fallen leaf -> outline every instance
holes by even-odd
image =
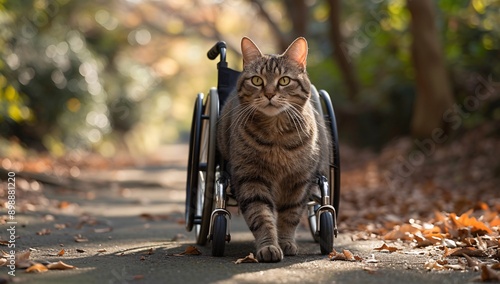
[[[258,260],[254,257],[253,253],[249,253],[249,255],[248,255],[243,258],[241,258],[235,261],[235,264],[246,263],[258,263]]]
[[[103,228],[95,228],[94,231],[96,233],[107,233],[112,231],[114,229],[111,227],[107,227]]]
[[[59,256],[63,256],[65,254],[65,250],[63,249],[60,250],[62,251],[58,251],[60,252],[56,255]]]
[[[460,264],[445,264],[444,267],[448,269],[457,270],[465,270],[465,266]]]
[[[199,251],[196,247],[192,246],[188,246],[185,250],[184,252],[178,254],[174,254],[174,256],[178,256],[191,255],[201,255],[201,251]]]
[[[488,256],[486,252],[482,250],[477,249],[473,247],[464,247],[466,248],[461,248],[449,249],[449,252],[443,257],[452,256],[461,256],[465,254],[465,255],[479,257],[484,257]]]
[[[432,259],[427,261],[424,264],[424,268],[427,270],[445,270],[445,267],[442,265],[438,263],[438,261]]]
[[[66,224],[54,224],[54,228],[58,230],[64,229],[68,227],[67,226]]]
[[[479,263],[466,254],[461,255],[466,258],[467,262],[467,267],[473,268],[474,270],[478,270],[479,268]]]
[[[99,253],[107,252],[107,250],[105,249],[100,249],[96,251]]]
[[[0,266],[2,266],[6,265],[8,261],[7,260],[6,258],[0,258]]]
[[[494,270],[490,268],[486,265],[482,265],[481,268],[481,279],[483,282],[496,281],[500,281],[500,274],[498,273]]]
[[[82,242],[87,242],[89,241],[88,238],[82,236],[82,235],[79,234],[74,237],[75,242],[81,243]]]
[[[75,250],[79,253],[83,253],[86,251],[83,249],[77,249]]]
[[[31,273],[38,273],[45,272],[49,270],[47,267],[42,264],[38,263],[35,263],[35,264],[31,266],[26,269],[26,272]]]
[[[71,204],[70,202],[66,201],[62,201],[58,204],[58,208],[60,209],[64,209],[68,208]]]
[[[361,261],[364,260],[360,257],[353,254],[348,250],[343,250],[342,253],[339,253],[334,249],[329,255],[330,260],[334,261],[335,260],[355,261]]]
[[[50,235],[51,233],[50,229],[45,229],[45,228],[41,230],[37,232],[36,231],[36,235],[41,235],[39,236],[44,235]]]
[[[31,251],[27,250],[29,251],[21,252],[15,255],[16,263],[16,267],[19,268],[27,268],[31,266],[31,262],[29,259],[31,252]]]
[[[374,248],[373,250],[376,250],[382,252],[393,252],[398,250],[398,248],[389,246],[385,243],[384,242],[382,246],[378,248]]]
[[[370,266],[367,266],[363,267],[363,270],[369,273],[370,274],[374,274],[376,273],[378,269],[374,267]]]
[[[47,266],[48,269],[51,270],[65,270],[74,269],[77,267],[70,265],[69,265],[61,261],[57,261],[59,262],[49,263]]]

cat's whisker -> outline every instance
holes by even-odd
[[[285,109],[285,112],[290,119],[293,123],[295,128],[297,131],[299,138],[301,142],[301,144],[303,143],[302,138],[302,137],[298,128],[297,123],[295,119],[293,113],[292,115],[290,111],[288,110],[290,109]]]

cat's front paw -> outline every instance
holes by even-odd
[[[282,249],[278,247],[273,245],[268,245],[270,246],[265,246],[261,248],[257,251],[257,260],[260,262],[278,262],[282,260],[283,258],[283,254]]]
[[[285,256],[293,256],[298,254],[298,247],[294,240],[290,241],[286,241],[280,242],[280,245],[283,251]]]

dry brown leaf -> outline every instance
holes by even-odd
[[[374,267],[369,266],[364,266],[366,267],[362,267],[364,268],[362,269],[370,274],[374,274],[376,273],[378,269]]]
[[[477,261],[473,259],[469,256],[466,254],[461,255],[466,258],[467,262],[467,267],[474,268],[472,269],[477,270],[479,269],[479,265],[478,261]]]
[[[427,270],[445,270],[446,268],[437,261],[432,259],[424,263],[424,268]]]
[[[65,250],[63,249],[60,250],[62,251],[58,251],[60,252],[56,255],[59,256],[63,256],[65,254]]]
[[[60,209],[64,209],[68,208],[71,204],[70,202],[66,201],[62,201],[58,204],[58,208]]]
[[[16,267],[19,268],[27,268],[31,266],[31,262],[29,259],[31,252],[31,251],[27,250],[29,251],[21,252],[15,255],[16,263]]]
[[[107,250],[105,249],[100,249],[96,251],[99,253],[107,252]]]
[[[178,254],[174,254],[174,256],[194,255],[201,255],[201,251],[200,251],[194,246],[188,246],[185,250],[184,252]]]
[[[8,260],[5,258],[0,258],[0,266],[3,266],[7,264]]]
[[[494,270],[490,268],[486,265],[482,265],[481,268],[481,279],[483,282],[496,281],[500,281],[500,274],[498,273]]]
[[[49,263],[47,266],[48,269],[51,270],[65,270],[74,269],[77,267],[70,265],[69,265],[61,261],[60,261],[53,263]]]
[[[496,270],[500,270],[500,263],[494,263],[496,264],[493,264],[492,263],[491,268]]]
[[[38,273],[45,272],[49,270],[47,267],[42,264],[38,263],[36,263],[26,269],[26,272],[31,273]]]
[[[113,228],[111,227],[107,227],[103,228],[95,228],[94,231],[96,233],[107,233],[113,231]]]
[[[41,231],[36,232],[36,235],[49,235],[51,234],[51,230],[49,229],[43,228],[45,229],[39,230]]]
[[[465,255],[479,257],[484,257],[488,256],[486,252],[482,250],[477,249],[473,247],[463,247],[465,248],[461,248],[449,249],[449,253],[444,257],[451,256],[461,256],[465,254]]]
[[[241,258],[235,261],[235,264],[246,263],[258,263],[258,260],[254,257],[253,253],[249,253],[249,255],[248,255],[243,258]]]
[[[374,248],[373,250],[376,250],[382,252],[393,252],[398,250],[398,248],[390,246],[389,246],[385,243],[384,242],[382,246],[378,248]]]
[[[79,234],[75,236],[74,237],[75,242],[81,243],[82,242],[87,242],[89,241],[88,238],[82,236],[82,235]]]
[[[6,258],[10,256],[10,254],[2,250],[0,250],[0,257]]]
[[[444,267],[448,269],[457,270],[465,270],[465,266],[462,264],[445,264]]]
[[[351,252],[348,250],[343,249],[342,253],[338,253],[334,248],[333,250],[329,255],[330,260],[334,261],[335,260],[355,261],[361,261],[364,260],[360,257],[355,255]]]

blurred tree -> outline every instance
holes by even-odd
[[[329,5],[330,9],[330,31],[329,36],[332,43],[333,48],[334,52],[334,57],[338,64],[346,86],[348,91],[348,96],[351,101],[355,101],[357,96],[358,90],[358,85],[355,74],[353,66],[350,61],[348,51],[343,48],[343,43],[345,43],[344,36],[342,35],[341,20],[341,0],[328,0]]]
[[[454,101],[444,59],[443,52],[435,22],[436,15],[434,11],[434,2],[431,0],[407,0],[407,4],[412,16],[410,29],[413,39],[411,47],[411,51],[416,77],[416,84],[417,96],[414,106],[411,127],[412,135],[417,138],[424,138],[433,137],[435,129],[445,129],[445,122],[443,119],[443,115],[447,109],[450,109]]]

